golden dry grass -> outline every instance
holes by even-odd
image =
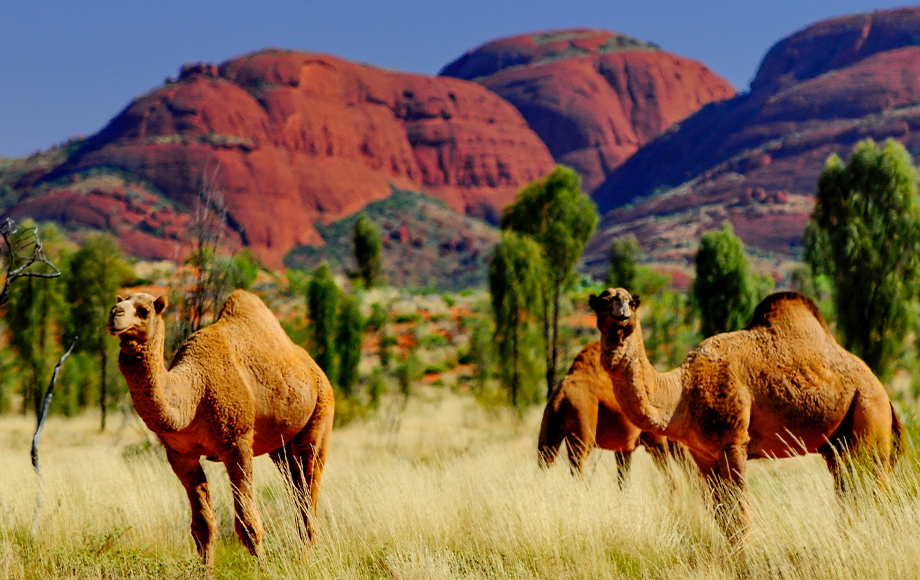
[[[701,500],[694,478],[685,477],[681,494],[672,501],[663,480],[644,452],[638,452],[627,490],[618,490],[611,456],[595,452],[585,482],[572,479],[563,463],[545,473],[537,468],[535,445],[540,413],[536,409],[521,421],[506,413],[488,414],[470,398],[441,389],[424,389],[402,413],[396,403],[387,403],[374,418],[335,431],[320,499],[318,540],[311,550],[299,541],[297,517],[274,466],[264,456],[256,461],[258,499],[265,526],[266,557],[261,561],[251,558],[234,535],[229,484],[222,466],[207,465],[220,531],[215,575],[225,578],[381,578],[433,580],[443,578],[920,578],[920,503],[915,455],[903,459],[884,497],[855,499],[854,507],[840,507],[832,491],[832,481],[819,457],[753,462],[750,473],[755,518],[746,555],[733,554]],[[39,482],[29,463],[32,418],[2,417],[0,425],[0,578],[185,578],[202,576],[188,530],[188,507],[183,490],[157,449],[143,450],[147,435],[134,422],[100,435],[94,417],[48,420],[40,450],[45,481],[40,519],[32,532]]]

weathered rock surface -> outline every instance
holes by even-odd
[[[828,156],[834,153],[847,158],[858,140],[895,138],[916,156],[920,148],[920,20],[920,7],[857,15],[820,22],[779,42],[767,53],[749,92],[705,107],[638,151],[592,193],[604,217],[589,250],[589,260],[599,269],[613,235],[636,233],[652,261],[690,266],[700,234],[728,219],[744,242],[782,277],[780,262],[799,256],[802,231],[812,210],[816,181]]]
[[[591,191],[637,149],[673,124],[707,104],[734,96],[734,88],[700,63],[662,51],[655,45],[613,32],[587,29],[573,29],[511,37],[493,41],[467,53],[444,68],[440,74],[475,81],[495,92],[516,106],[531,127],[547,145],[556,161],[574,168],[582,175],[585,189]]]
[[[178,77],[133,102],[52,172],[33,176],[15,185],[30,192],[11,213],[23,213],[26,205],[64,207],[76,203],[62,194],[62,186],[99,171],[119,174],[187,214],[206,187],[222,191],[228,210],[228,222],[238,238],[271,266],[281,266],[283,256],[296,245],[324,243],[313,224],[341,218],[389,195],[392,186],[429,193],[461,213],[494,218],[523,186],[555,168],[551,155],[514,107],[481,86],[461,80],[400,73],[352,63],[332,56],[268,49],[220,64],[185,65]],[[66,217],[73,226],[99,227],[101,218],[69,209]],[[171,243],[169,255],[146,256],[175,258],[175,243]],[[121,211],[109,202],[103,213]],[[41,199],[54,190],[55,197]]]

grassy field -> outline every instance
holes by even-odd
[[[259,505],[265,525],[265,558],[251,558],[234,535],[229,483],[221,466],[207,465],[220,531],[215,573],[218,578],[381,578],[434,580],[444,578],[920,578],[920,466],[913,450],[900,462],[884,496],[841,507],[833,494],[831,478],[819,457],[754,462],[749,472],[755,516],[746,553],[734,555],[702,502],[695,478],[685,476],[680,494],[671,499],[664,481],[644,451],[637,452],[629,486],[617,489],[613,459],[606,453],[593,453],[586,480],[574,481],[563,463],[546,472],[537,468],[535,445],[540,415],[537,409],[521,420],[505,412],[487,413],[470,397],[442,388],[427,388],[414,395],[407,408],[387,400],[376,416],[335,431],[320,496],[318,540],[311,550],[299,542],[296,515],[273,464],[265,457],[256,459],[256,477]],[[33,418],[0,417],[0,578],[203,578],[188,529],[189,510],[184,491],[138,420],[113,420],[107,433],[99,433],[95,416],[73,419],[50,418],[43,436],[40,458],[44,476],[43,490],[28,460]],[[41,493],[42,504],[36,521],[36,501]]]

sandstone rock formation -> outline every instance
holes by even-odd
[[[582,176],[585,190],[592,190],[637,149],[673,124],[708,103],[732,97],[736,93],[728,83],[700,63],[662,51],[655,45],[613,32],[587,29],[572,29],[511,37],[493,41],[467,53],[444,68],[440,75],[474,80],[498,94],[516,106],[531,127],[547,145],[556,161],[576,169]]]
[[[820,22],[779,42],[766,55],[748,93],[703,108],[630,158],[592,193],[602,213],[607,213],[586,253],[599,269],[613,236],[635,233],[652,261],[689,266],[701,233],[729,220],[742,240],[760,254],[773,256],[772,267],[799,254],[801,236],[811,211],[817,178],[829,154],[836,153],[846,159],[858,140],[895,138],[916,154],[920,149],[920,56],[920,7],[861,14]]]
[[[184,65],[178,78],[137,99],[54,170],[17,185],[32,191],[23,202],[46,208],[50,204],[66,214],[72,226],[98,227],[114,220],[136,231],[133,221],[109,215],[120,211],[110,189],[96,190],[102,198],[88,217],[71,209],[73,199],[82,194],[69,185],[94,172],[113,172],[158,198],[161,205],[188,214],[203,189],[210,187],[222,190],[228,209],[227,221],[240,240],[271,266],[280,267],[285,253],[296,245],[323,242],[313,225],[355,213],[371,201],[388,197],[392,186],[429,193],[460,212],[492,218],[525,185],[555,168],[551,155],[514,107],[475,83],[394,72],[349,62],[333,56],[269,49],[221,63]],[[181,220],[177,218],[153,226],[164,231]],[[167,255],[151,256],[173,258],[175,247]]]

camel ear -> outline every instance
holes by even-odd
[[[602,306],[603,301],[597,296],[592,293],[589,297],[589,305],[595,312],[599,312],[599,311]]]
[[[641,299],[639,295],[634,295],[630,303],[630,306],[634,311],[638,309],[641,303]]]
[[[164,296],[160,296],[155,300],[154,305],[155,312],[160,315],[168,305],[168,299]]]

